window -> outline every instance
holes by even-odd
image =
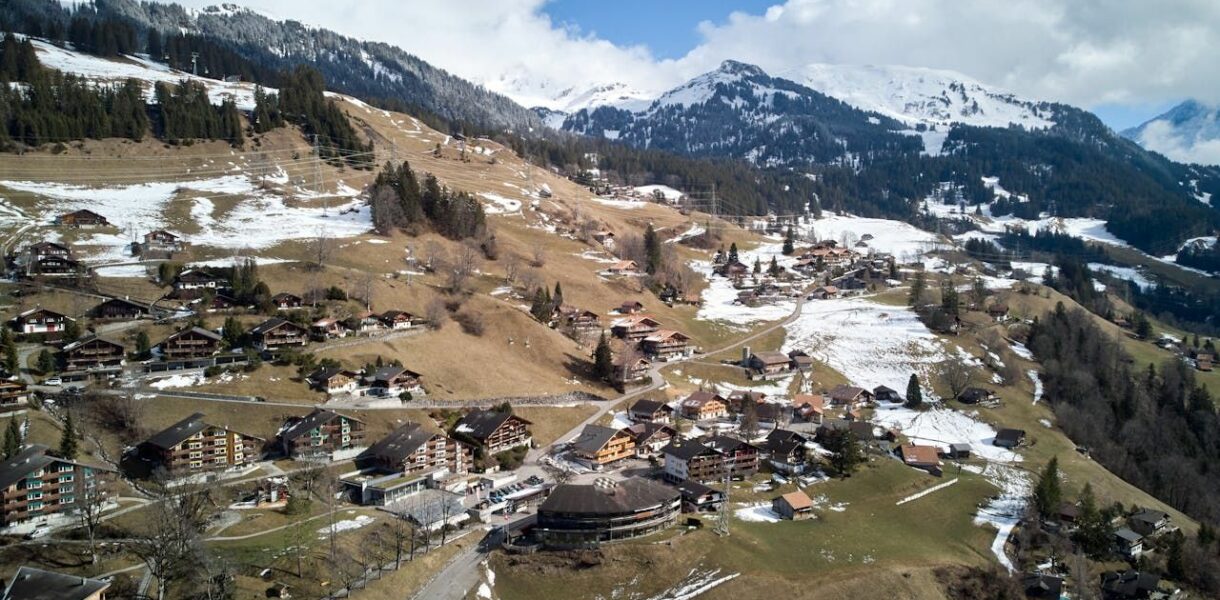
[[[44,505],[42,501],[35,501],[37,502],[32,502],[28,504],[27,510],[31,512],[37,511],[41,511]]]
[[[67,486],[63,486],[59,489],[59,493],[62,494],[72,493],[74,490],[74,486],[69,485]]]
[[[26,489],[34,489],[41,488],[44,482],[40,479],[26,479]]]
[[[59,483],[69,483],[74,480],[74,476],[70,474],[68,475],[64,475],[58,478]]]
[[[61,505],[70,504],[74,503],[74,496],[61,496],[57,502]]]
[[[43,495],[41,491],[35,491],[27,494],[27,501],[34,500],[40,500]]]

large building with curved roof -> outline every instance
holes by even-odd
[[[543,544],[550,547],[586,547],[626,540],[648,535],[672,526],[681,510],[681,496],[677,489],[649,480],[637,478],[618,481],[603,478],[590,485],[567,484],[556,487],[538,510],[534,533]]]

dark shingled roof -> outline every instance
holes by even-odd
[[[209,425],[203,421],[205,415],[201,413],[194,413],[181,421],[158,433],[149,438],[145,443],[163,449],[170,449],[194,435],[206,429]]]
[[[0,489],[6,489],[11,485],[25,478],[30,472],[48,465],[56,459],[46,455],[47,446],[35,444],[29,446],[0,465]]]
[[[578,449],[587,452],[594,453],[600,450],[617,434],[623,430],[596,425],[587,425],[582,431],[579,437],[573,442],[573,446]]]
[[[362,457],[376,457],[392,463],[398,463],[404,460],[437,434],[427,431],[419,423],[409,422],[394,430],[363,452]]]
[[[221,341],[223,336],[213,331],[200,327],[194,326],[176,332],[167,337],[166,342],[169,342],[186,335],[190,333],[196,334],[215,341]]]
[[[699,497],[715,493],[723,493],[722,490],[715,489],[696,481],[687,479],[677,484],[676,487],[683,497],[691,498],[694,497]]]
[[[657,411],[668,410],[668,412],[673,412],[666,403],[654,400],[646,399],[637,400],[629,409],[629,413],[654,415]]]
[[[676,443],[672,442],[666,446],[661,450],[662,454],[672,455],[680,460],[687,461],[698,456],[709,454],[719,454],[717,451],[699,442],[691,440]]]
[[[3,600],[83,600],[106,590],[111,586],[109,582],[43,570],[27,566],[21,566],[6,587],[3,596]]]
[[[546,513],[555,513],[593,515],[614,515],[632,513],[667,505],[680,500],[680,493],[675,489],[643,478],[631,478],[616,483],[611,486],[565,484],[555,487],[549,496],[538,509],[540,525],[544,522]]]
[[[359,420],[345,415],[341,415],[332,411],[323,409],[316,409],[309,414],[296,420],[284,428],[281,432],[279,436],[283,441],[289,441],[297,438],[340,417],[353,421],[359,421]]]
[[[500,426],[516,415],[507,411],[502,412],[491,410],[477,410],[466,414],[455,426],[454,430],[477,440],[484,440],[490,437]],[[520,417],[516,417],[528,425],[533,423]]]
[[[272,317],[261,323],[249,331],[253,335],[262,335],[286,325],[304,332],[304,328],[292,322],[276,317]]]

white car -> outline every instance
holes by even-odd
[[[47,379],[42,382],[42,385],[47,386],[59,386],[63,383],[61,378],[57,377],[53,377]]]
[[[41,525],[36,527],[28,533],[26,534],[25,539],[30,540],[41,538],[51,533],[51,528],[45,525]]]

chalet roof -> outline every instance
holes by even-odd
[[[897,391],[883,385],[874,388],[873,393],[878,396],[884,394],[897,394]]]
[[[903,461],[909,465],[935,465],[939,464],[939,452],[936,447],[909,444],[900,446],[900,451]]]
[[[98,342],[118,349],[125,352],[124,346],[117,342],[104,338],[100,337],[95,334],[91,334],[82,338],[63,347],[63,351],[70,352],[76,349],[91,343]]]
[[[343,374],[353,378],[359,375],[355,372],[348,370],[340,366],[333,366],[317,369],[308,375],[307,378],[310,382],[319,383],[328,381],[338,375]]]
[[[1034,598],[1044,598],[1057,600],[1061,597],[1063,584],[1062,578],[1050,575],[1039,573],[1031,573],[1022,576],[1021,585],[1027,597]]]
[[[1103,591],[1117,598],[1142,598],[1159,587],[1160,578],[1155,574],[1130,570],[1123,572],[1108,572],[1103,574],[1101,578]]]
[[[85,600],[110,588],[110,582],[44,570],[28,566],[21,566],[8,583],[2,596],[6,600]]]
[[[829,396],[836,402],[843,402],[852,401],[862,394],[868,394],[868,391],[859,387],[839,384],[829,392]]]
[[[394,309],[383,312],[380,316],[383,320],[392,321],[404,319],[409,321],[416,318],[415,316],[408,312],[400,310],[392,310]]]
[[[42,242],[34,243],[27,247],[27,250],[33,251],[40,254],[43,251],[54,248],[62,251],[65,253],[70,253],[71,251],[67,246],[51,241],[40,241]]]
[[[372,375],[372,380],[376,382],[390,382],[400,376],[405,375],[417,378],[421,377],[421,374],[415,372],[400,366],[389,365],[378,368]]]
[[[779,498],[789,505],[792,509],[797,511],[802,510],[811,510],[813,506],[812,500],[803,492],[798,490],[780,496]]]
[[[476,440],[485,440],[504,424],[511,419],[515,418],[521,421],[527,426],[533,423],[508,411],[482,410],[475,410],[464,415],[455,426],[454,432],[465,434]]]
[[[660,323],[651,317],[637,314],[623,317],[615,320],[611,324],[611,328],[619,327],[630,328],[639,325],[643,325],[654,328],[660,327]]]
[[[115,304],[133,308],[141,312],[146,313],[150,310],[148,305],[132,301],[128,299],[115,297],[108,299],[100,303],[92,309],[94,312],[98,311],[101,307]]]
[[[264,321],[250,330],[250,334],[255,335],[263,335],[283,327],[288,327],[303,330],[303,328],[295,323],[278,317],[273,317]]]
[[[340,417],[353,421],[360,420],[345,415],[341,415],[333,411],[322,409],[316,409],[307,415],[290,421],[278,435],[283,441],[289,441],[297,438]]]
[[[710,391],[704,390],[697,390],[693,392],[682,401],[682,406],[690,408],[699,408],[712,401],[716,401],[724,403],[725,399],[720,395]]]
[[[616,262],[609,267],[609,270],[634,270],[638,269],[637,262],[630,260],[623,260]]]
[[[223,278],[201,270],[195,269],[191,269],[179,273],[175,280],[182,281],[221,281]]]
[[[1127,527],[1122,527],[1115,531],[1114,535],[1121,540],[1130,544],[1138,543],[1143,540],[1143,536]]]
[[[36,307],[22,312],[12,319],[14,321],[21,321],[26,320],[38,314],[44,314],[48,316],[61,318],[74,321],[75,319],[61,313],[40,307]]]
[[[22,451],[0,464],[0,489],[6,489],[11,485],[25,478],[28,473],[46,466],[54,462],[54,458],[46,454],[48,447],[40,444],[33,444],[25,447]]]
[[[788,364],[790,361],[790,357],[782,352],[776,351],[764,351],[760,352],[754,352],[751,357],[766,365],[781,364]]]
[[[1154,524],[1169,518],[1169,515],[1165,512],[1153,509],[1143,509],[1130,516],[1130,521],[1136,521],[1150,524]]]
[[[704,444],[700,442],[692,440],[676,440],[665,446],[661,451],[662,454],[670,455],[682,461],[688,461],[698,456],[711,455],[719,455],[720,453]]]
[[[172,341],[190,334],[201,336],[214,341],[220,341],[223,339],[221,335],[213,331],[197,326],[192,327],[175,332],[167,337],[164,343]]]
[[[285,300],[296,301],[300,301],[302,300],[300,296],[291,293],[285,292],[276,293],[272,298],[273,301],[277,302]]]
[[[817,394],[797,394],[793,396],[792,403],[795,408],[801,408],[807,406],[810,411],[820,413],[824,412],[824,407],[825,399],[823,395]]]
[[[74,211],[62,215],[62,217],[91,217],[104,218],[99,214],[88,209],[82,209]]]
[[[972,387],[964,389],[959,396],[959,401],[967,403],[976,403],[985,400],[991,396],[992,392],[988,389],[977,387]]]
[[[426,431],[419,423],[409,422],[394,430],[368,448],[361,456],[378,458],[393,464],[400,463],[429,441],[439,434]]]
[[[624,433],[624,430],[596,425],[586,425],[579,437],[573,441],[573,446],[579,450],[590,453],[595,453],[599,451],[614,437],[620,433]]]
[[[672,413],[673,409],[667,404],[660,401],[648,399],[639,399],[627,410],[633,414],[643,414],[652,415],[659,411],[663,411]]]
[[[671,437],[678,433],[675,429],[662,423],[645,422],[632,425],[628,430],[638,444],[650,441],[660,433],[666,434]]]
[[[683,333],[673,330],[659,330],[654,333],[646,337],[644,341],[655,342],[653,343],[667,341],[675,338],[680,341],[689,340],[690,338]]]
[[[203,421],[205,415],[201,413],[195,413],[147,439],[144,443],[166,450],[170,449],[196,434],[208,428],[208,424]]]
[[[1024,430],[1009,428],[1005,428],[998,431],[994,439],[997,442],[1004,442],[1014,444],[1018,444],[1024,438],[1026,434]]]
[[[712,449],[722,453],[736,452],[742,450],[752,450],[757,452],[759,449],[751,444],[736,438],[724,435],[715,435],[706,439],[704,443]]]
[[[689,498],[693,497],[697,498],[711,494],[723,494],[722,491],[710,487],[697,481],[687,479],[677,484],[676,487],[683,497]]]
[[[637,512],[652,508],[671,504],[680,500],[680,494],[676,489],[642,478],[631,478],[617,482],[601,482],[591,485],[564,484],[555,487],[548,497],[538,509],[540,516],[549,513],[596,515],[612,515]]]
[[[155,236],[158,237],[165,237],[176,240],[180,237],[163,229],[159,229],[148,232],[143,236],[147,239]]]
[[[763,444],[763,448],[773,456],[788,456],[804,446],[804,441],[796,438],[768,438]]]

